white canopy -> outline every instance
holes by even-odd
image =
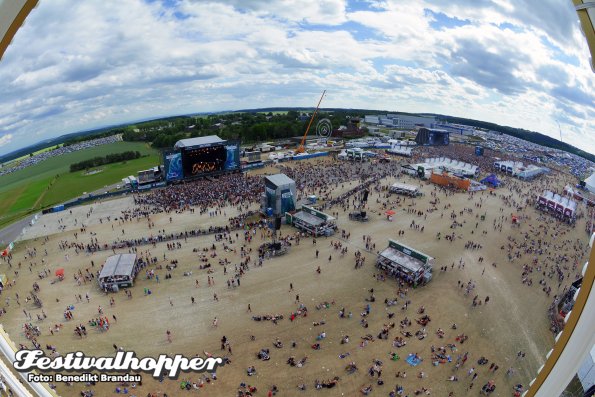
[[[586,179],[585,180],[585,185],[586,189],[592,193],[595,193],[595,172],[592,174]]]

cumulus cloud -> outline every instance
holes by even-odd
[[[11,134],[7,134],[0,137],[0,147],[4,146],[8,144],[12,141],[13,135]]]
[[[521,127],[559,137],[557,120],[568,129],[568,142],[594,153],[594,99],[595,83],[588,65],[588,51],[570,3],[547,0],[535,7],[531,1],[411,0],[404,1],[292,0],[149,1],[129,0],[115,8],[102,1],[55,0],[38,4],[14,39],[0,64],[0,154],[60,134],[145,118],[199,112],[274,106],[314,106],[323,88],[329,90],[323,106],[444,113]]]

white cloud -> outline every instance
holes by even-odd
[[[7,134],[5,135],[0,137],[0,147],[4,146],[8,144],[12,141],[13,135],[11,134]]]
[[[570,3],[544,0],[535,13],[529,1],[414,0],[402,1],[290,0],[241,0],[176,2],[170,7],[161,2],[125,1],[117,9],[102,1],[57,0],[38,4],[0,62],[0,134],[4,134],[1,154],[32,143],[36,133],[42,138],[137,119],[185,113],[274,106],[313,106],[323,88],[329,90],[323,106],[430,112],[473,118],[535,130],[558,138],[557,119],[567,131],[567,142],[594,153],[595,82],[587,63],[588,51]],[[465,22],[464,26],[449,26],[449,17]]]

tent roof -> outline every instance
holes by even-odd
[[[131,275],[136,261],[136,254],[119,254],[108,257],[99,275],[99,279],[112,276],[118,276]]]
[[[304,211],[299,211],[301,212],[296,213],[293,217],[309,224],[314,226],[318,226],[325,222],[324,220],[316,216],[311,214]]]
[[[585,186],[590,192],[595,193],[595,171],[592,175],[585,179]]]
[[[396,189],[400,189],[410,191],[418,191],[419,189],[419,187],[414,185],[411,185],[403,183],[395,182],[391,187]]]
[[[410,273],[414,273],[418,272],[424,268],[424,264],[422,261],[411,256],[409,256],[394,248],[388,247],[380,253],[380,257],[381,256],[387,259],[405,269]]]
[[[277,187],[295,183],[294,182],[294,181],[286,175],[284,174],[273,174],[275,175],[270,175],[265,177],[265,178],[276,186],[278,186]]]

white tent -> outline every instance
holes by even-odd
[[[591,193],[595,193],[595,172],[592,174],[586,179],[584,180],[586,189],[590,191]]]

